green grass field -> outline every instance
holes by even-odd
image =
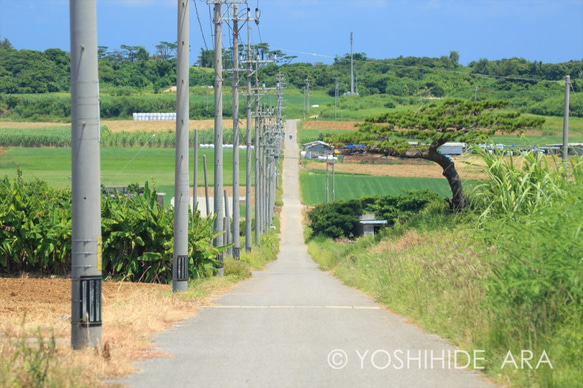
[[[124,148],[108,147],[101,149],[101,183],[105,186],[124,186],[134,183],[143,184],[147,181],[154,183],[158,192],[165,192],[168,200],[174,195],[175,150],[171,148]],[[9,148],[0,158],[0,177],[7,176],[13,180],[17,175],[17,167],[21,168],[24,180],[42,179],[52,186],[63,188],[71,187],[71,148]],[[207,174],[209,185],[214,185],[214,149],[200,149],[197,181],[200,188],[204,185],[203,155],[206,155],[208,169]],[[231,186],[233,177],[232,159],[232,150],[225,148],[223,161],[224,179],[224,185]],[[240,149],[240,186],[245,185],[245,151]],[[192,181],[193,177],[193,152],[191,149],[189,158],[190,166],[189,173]],[[254,169],[252,169],[252,180],[254,176]]]
[[[396,195],[401,194],[407,190],[420,190],[427,189],[437,193],[445,197],[451,197],[451,192],[448,184],[445,178],[419,178],[397,177],[379,177],[364,175],[342,174],[335,174],[335,198],[348,200],[370,195]],[[326,201],[326,176],[325,172],[314,170],[310,170],[300,173],[300,182],[302,202],[306,205],[315,205]],[[332,200],[332,178],[330,174],[329,183],[329,199]]]
[[[525,135],[524,137],[515,135],[496,135],[491,137],[492,142],[496,144],[500,144],[522,146],[545,146],[551,144],[562,144],[562,135],[558,134],[554,134],[550,135],[544,135],[540,136],[530,135]],[[578,134],[569,136],[569,143],[583,143],[583,135]]]

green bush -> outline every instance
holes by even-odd
[[[349,238],[354,237],[355,229],[359,222],[359,217],[367,213],[373,213],[377,219],[385,219],[390,227],[400,220],[406,219],[419,212],[431,202],[438,201],[441,197],[437,194],[426,190],[421,191],[409,191],[406,195],[384,196],[370,196],[348,201],[342,200],[317,205],[308,215],[310,222],[310,227],[314,236],[320,235],[325,237],[336,238],[344,237]]]
[[[71,193],[69,189],[56,190],[40,180],[24,182],[19,171],[18,178],[11,183],[7,177],[0,181],[0,272],[12,275],[27,272],[64,275],[70,273],[71,259]],[[129,185],[135,189],[128,196],[117,193],[113,196],[104,195],[101,202],[102,208],[103,276],[136,281],[168,283],[172,278],[173,227],[173,208],[161,206],[157,201],[157,193],[146,183],[143,189],[136,185]],[[203,277],[210,274],[218,253],[224,249],[213,247],[213,218],[201,218],[197,213],[189,222],[189,278]]]

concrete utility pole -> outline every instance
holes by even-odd
[[[173,249],[173,292],[184,291],[188,289],[188,225],[190,196],[189,189],[189,72],[189,0],[178,0],[177,29],[177,68],[176,121],[175,174],[174,244]]]
[[[310,86],[308,77],[307,76],[305,81],[306,83],[306,113],[309,114],[310,110],[310,100],[309,96]]]
[[[233,199],[233,228],[233,239],[233,258],[238,260],[240,256],[240,222],[239,179],[239,94],[239,48],[238,37],[239,33],[238,18],[238,8],[237,4],[232,4],[233,16],[233,61],[234,65],[233,72],[233,136]]]
[[[354,75],[353,56],[353,33],[352,31],[350,35],[351,55],[351,82],[350,95],[354,95],[355,94],[354,83]]]
[[[565,81],[565,100],[563,128],[563,154],[562,158],[565,163],[568,159],[568,135],[569,113],[569,103],[570,81],[570,77],[571,76],[567,75]]]
[[[329,154],[327,154],[326,163],[326,203],[329,203],[329,169],[330,161]]]
[[[207,217],[210,216],[211,212],[210,205],[210,200],[208,190],[208,181],[207,168],[207,164],[206,155],[203,155],[203,171],[204,179],[205,193],[205,197],[206,213]]]
[[[251,35],[250,14],[250,8],[247,8],[247,31],[248,35],[247,48],[247,101],[246,114],[247,118],[246,123],[246,201],[245,209],[246,207],[245,234],[245,249],[247,252],[251,251],[252,245],[252,219],[251,196],[251,148],[252,144],[251,127],[251,80],[252,72],[251,49],[250,39]]]
[[[71,247],[72,251],[71,266],[72,293],[71,298],[71,344],[74,349],[100,345],[102,332],[101,299],[102,267],[101,246],[100,145],[99,88],[98,81],[96,0],[70,0],[71,104],[72,170],[72,226]]]
[[[214,153],[215,157],[214,166],[214,205],[215,219],[214,226],[215,232],[220,233],[214,240],[214,246],[217,247],[223,246],[224,240],[222,232],[224,231],[224,210],[222,198],[223,188],[223,141],[222,118],[223,113],[222,100],[222,55],[221,0],[213,0],[214,8],[215,40],[215,109],[214,132]],[[221,251],[218,256],[219,267],[216,272],[216,276],[223,276],[223,254]]]
[[[305,119],[306,115],[306,88],[304,85],[303,96],[303,104],[302,115],[302,119],[306,120]]]
[[[258,62],[256,62],[256,66],[255,75],[256,79],[255,96],[255,140],[254,144],[255,154],[255,242],[256,246],[260,247],[260,236],[262,232],[261,227],[262,226],[261,219],[262,200],[261,187],[261,161],[262,149],[260,143],[261,139],[260,128],[262,119],[260,115],[259,94],[257,74]]]
[[[198,161],[199,139],[199,134],[198,129],[195,129],[194,138],[194,153],[193,157],[194,161],[193,170],[193,216],[198,211],[197,204],[198,200],[197,199],[197,195],[198,183],[197,185],[198,177]]]
[[[337,109],[338,105],[339,89],[338,78],[336,78],[335,81],[335,95],[334,116],[335,121],[337,118]]]

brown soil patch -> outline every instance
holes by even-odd
[[[81,351],[73,351],[70,346],[71,330],[71,280],[62,278],[21,278],[0,278],[0,354],[0,359],[11,359],[14,351],[8,340],[16,338],[38,338],[39,331],[45,339],[54,335],[57,345],[56,363],[58,368],[74,367],[82,371],[84,377],[80,380],[89,386],[104,386],[103,380],[118,378],[133,372],[132,364],[142,358],[147,358],[161,355],[153,351],[150,338],[154,333],[172,327],[174,323],[191,317],[203,306],[211,304],[212,299],[233,287],[217,277],[199,285],[196,292],[205,296],[195,297],[191,291],[174,295],[171,291],[171,285],[149,284],[106,281],[102,283],[102,313],[103,317],[102,336],[103,347]]]
[[[304,121],[303,126],[304,129],[325,130],[356,130],[355,124],[358,122],[330,121],[324,121],[317,120],[313,121]]]
[[[70,123],[41,122],[18,122],[4,121],[0,121],[0,128],[28,129],[35,128],[51,127],[66,126],[70,126]]]
[[[154,121],[113,120],[101,120],[101,125],[105,125],[113,132],[125,132],[144,131],[148,132],[171,131],[176,131],[176,120]],[[33,122],[6,122],[0,122],[0,128],[5,128],[24,129],[63,126],[70,126],[70,123]],[[193,131],[194,129],[205,130],[214,128],[214,120],[189,120],[189,130]],[[223,120],[223,128],[228,129],[232,129],[232,120]]]
[[[359,130],[354,124],[362,123],[357,121],[335,121],[313,120],[307,120],[302,123],[304,129],[317,130]],[[529,130],[524,132],[526,135],[541,136],[542,134],[542,130]],[[500,135],[505,133],[499,132],[495,133]]]
[[[144,131],[148,132],[171,131],[176,131],[176,120],[156,121],[144,121],[122,120],[102,120],[101,124],[106,126],[113,132],[124,132]],[[201,130],[214,129],[214,120],[189,120],[189,130],[192,131],[196,129]],[[232,120],[223,120],[223,128],[228,129],[232,129]]]
[[[363,157],[353,156],[344,158],[344,162],[335,163],[335,171],[344,173],[361,174],[376,176],[407,177],[443,178],[442,169],[434,163],[421,160],[400,159],[392,157]],[[477,179],[480,177],[479,168],[475,165],[476,159],[468,156],[454,158],[455,165],[459,174],[462,179]],[[309,162],[305,165],[307,169],[326,170],[326,164],[319,162]]]

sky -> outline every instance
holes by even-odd
[[[449,56],[450,51],[457,51],[463,65],[484,58],[491,60],[516,57],[547,63],[558,63],[573,60],[583,60],[583,0],[247,0],[254,18],[256,8],[260,9],[259,25],[252,23],[251,43],[268,43],[269,47],[297,57],[294,62],[315,62],[332,63],[335,57],[350,53],[350,36],[352,31],[354,53],[365,53],[368,58],[382,59],[402,56],[431,57]],[[120,49],[121,45],[142,46],[152,54],[156,51],[155,46],[161,42],[175,42],[177,38],[177,0],[97,0],[98,45],[107,47],[111,51]],[[44,50],[55,47],[70,52],[69,19],[69,0],[0,0],[0,40],[8,39],[16,49]],[[190,0],[190,63],[194,64],[202,48],[213,49],[213,29],[211,21],[212,5],[208,5],[206,0]],[[223,23],[223,47],[230,46],[232,30]],[[247,27],[244,25],[240,40],[247,42]]]

